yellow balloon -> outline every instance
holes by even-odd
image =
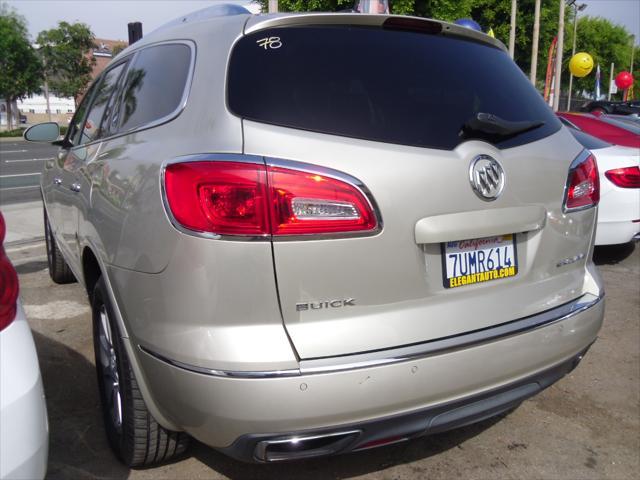
[[[587,53],[583,52],[579,52],[574,55],[571,59],[569,63],[569,69],[573,76],[578,77],[584,77],[589,74],[592,70],[594,65],[593,58]]]

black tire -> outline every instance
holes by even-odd
[[[105,428],[109,443],[116,456],[128,467],[138,467],[149,466],[168,461],[181,454],[188,448],[189,438],[185,433],[169,431],[158,424],[149,412],[142,397],[114,318],[108,295],[101,277],[95,287],[92,297],[94,349],[98,384]]]
[[[591,113],[595,115],[608,114],[609,112],[606,108],[602,107],[595,107],[590,110],[590,114]]]
[[[77,281],[73,273],[66,262],[58,246],[50,226],[46,210],[44,210],[44,216],[45,238],[47,257],[48,269],[51,279],[58,284],[65,284],[72,283]]]

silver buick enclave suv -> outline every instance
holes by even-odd
[[[42,184],[50,274],[55,282],[79,281],[85,286],[93,309],[96,363],[106,430],[112,447],[126,464],[139,466],[165,460],[183,451],[190,436],[242,460],[267,462],[362,450],[460,426],[509,410],[570,372],[595,340],[603,319],[603,285],[591,259],[599,190],[595,159],[565,130],[498,41],[480,33],[439,21],[386,15],[334,14],[251,15],[240,7],[213,7],[171,22],[120,53],[88,89],[55,158],[44,165]],[[28,140],[52,140],[58,133],[56,124],[40,124],[25,133]]]

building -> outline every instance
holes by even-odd
[[[44,94],[38,94],[17,102],[13,107],[14,119],[13,123],[15,127],[49,121],[54,121],[62,125],[67,125],[75,112],[76,102],[73,98],[63,98],[50,94],[49,98],[50,116],[47,110],[47,103]],[[117,45],[127,46],[127,42],[123,41],[103,39],[95,39],[96,48],[92,49],[88,55],[96,60],[91,76],[93,80],[104,70],[113,57],[113,48]],[[6,114],[6,105],[3,101],[0,107],[0,127],[6,128],[7,123]],[[77,103],[82,99],[82,94],[77,99]]]
[[[124,47],[128,46],[128,42],[122,40],[96,39],[94,41],[96,48],[91,51],[90,55],[95,59],[95,63],[92,74],[92,79],[95,79],[107,66],[113,57],[113,48],[119,45]]]

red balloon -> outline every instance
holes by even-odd
[[[615,78],[615,83],[617,87],[624,90],[630,87],[633,83],[634,79],[631,73],[627,71],[621,71]]]

